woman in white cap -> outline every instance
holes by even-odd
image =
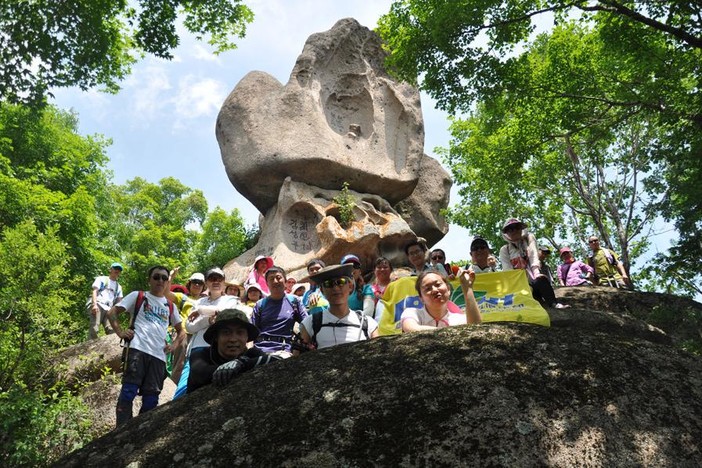
[[[544,303],[549,307],[561,308],[570,307],[556,301],[555,293],[548,279],[541,271],[541,262],[539,258],[535,236],[527,230],[527,225],[518,219],[510,218],[504,224],[502,229],[503,237],[507,242],[500,250],[499,255],[503,271],[519,269],[525,270],[532,290],[533,297],[537,300]]]

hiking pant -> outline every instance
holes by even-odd
[[[140,414],[155,408],[166,377],[166,366],[164,361],[136,349],[129,349],[125,369],[122,378],[122,384],[116,408],[116,421],[118,427],[133,418],[132,412],[133,402],[138,393],[142,396],[142,405]]]
[[[532,289],[532,295],[537,301],[545,303],[548,307],[552,307],[556,302],[555,292],[547,277],[543,276],[540,276],[534,279],[529,279],[529,283]]]
[[[98,338],[98,333],[100,325],[104,327],[106,336],[107,335],[114,333],[114,332],[107,318],[107,313],[109,309],[103,309],[102,305],[98,303],[98,312],[93,316],[92,309],[92,304],[87,308],[87,312],[89,319],[90,324],[89,327],[89,339],[93,340]]]

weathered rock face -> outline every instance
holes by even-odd
[[[350,192],[355,201],[353,213],[355,219],[347,229],[340,225],[339,207],[332,201],[340,192],[333,190],[327,190],[293,181],[288,177],[281,188],[278,202],[266,215],[257,246],[226,265],[224,271],[228,278],[243,282],[256,256],[261,255],[272,256],[276,264],[284,266],[289,276],[301,279],[307,275],[305,264],[314,257],[321,258],[329,264],[338,263],[343,256],[352,250],[368,268],[378,255],[386,256],[398,264],[404,261],[404,253],[397,247],[414,239],[414,234],[404,220],[380,196]]]
[[[67,384],[78,388],[78,393],[91,411],[92,432],[96,437],[104,434],[115,428],[115,408],[121,385],[121,378],[122,368],[121,361],[122,349],[119,338],[114,333],[64,349],[52,359],[57,375],[57,379]],[[170,379],[166,379],[159,400],[159,404],[164,404],[172,400],[176,386]],[[137,397],[134,403],[134,414],[137,415],[141,407],[141,398]]]
[[[439,242],[448,231],[448,225],[444,217],[439,213],[449,205],[449,196],[452,183],[449,175],[435,159],[425,156],[420,163],[420,176],[416,187],[411,196],[398,203],[394,207],[414,232],[425,239],[430,246]]]
[[[416,88],[393,80],[384,69],[385,53],[376,34],[350,18],[338,21],[331,30],[310,36],[285,85],[263,72],[251,72],[240,81],[224,103],[217,120],[216,133],[226,171],[235,188],[267,216],[274,209],[287,176],[299,183],[330,190],[340,190],[346,181],[353,190],[366,196],[379,197],[398,210],[417,236],[423,237],[433,244],[446,234],[448,226],[439,210],[447,207],[451,180],[439,163],[423,153],[424,131],[419,94]],[[278,234],[264,232],[271,222],[265,222],[262,228],[264,237],[271,239]],[[264,243],[254,249],[256,253],[266,252],[272,245]],[[321,250],[335,250],[334,246],[322,245]],[[297,251],[296,247],[287,244],[288,250]],[[297,267],[282,263],[283,268]]]
[[[572,328],[564,314],[550,328],[513,324],[467,326],[375,339],[368,342],[327,349],[257,369],[243,375],[223,390],[210,386],[146,414],[59,462],[60,466],[173,466],[376,466],[581,466],[699,466],[702,462],[702,362],[699,358],[662,344],[626,335],[631,318],[618,322],[610,318],[607,327]],[[581,326],[576,316],[587,311],[570,310],[571,325]],[[649,330],[654,341],[662,333]]]
[[[378,36],[352,19],[338,21],[331,30],[310,36],[285,86],[266,73],[253,72],[244,77],[224,103],[217,121],[216,132],[227,173],[234,186],[264,214],[275,204],[284,179],[290,175],[297,181],[329,189],[339,189],[346,180],[355,191],[380,195],[391,203],[396,203],[410,195],[417,183],[420,160],[423,156],[424,133],[419,94],[416,89],[391,79],[382,66],[385,55]]]

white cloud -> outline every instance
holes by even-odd
[[[147,66],[142,69],[136,70],[128,84],[125,84],[125,91],[129,92],[131,96],[130,100],[132,104],[130,110],[133,115],[135,124],[141,121],[147,121],[152,120],[160,114],[166,104],[167,97],[171,86],[169,77],[165,69],[161,66]]]
[[[220,58],[202,45],[197,43],[193,48],[191,53],[193,58],[197,60],[201,60],[214,63],[221,64]]]
[[[228,93],[225,83],[211,78],[199,78],[193,75],[187,75],[181,79],[178,85],[178,90],[175,96],[171,99],[169,104],[174,107],[174,114],[176,118],[174,125],[175,128],[182,128],[185,121],[206,117],[214,119]],[[207,125],[211,128],[211,120],[208,119]]]

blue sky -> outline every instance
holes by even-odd
[[[329,30],[338,19],[353,17],[366,27],[374,28],[380,15],[388,11],[392,1],[311,1],[297,0],[275,1],[246,1],[255,13],[255,18],[236,50],[215,56],[208,45],[185,33],[181,35],[181,46],[174,52],[175,60],[167,61],[148,57],[133,68],[133,72],[122,84],[122,89],[116,96],[93,90],[85,92],[76,89],[55,90],[55,105],[65,109],[72,108],[78,113],[81,134],[102,134],[114,141],[108,152],[115,182],[121,183],[138,176],[154,182],[168,176],[175,177],[191,188],[202,190],[211,209],[218,205],[226,210],[239,209],[247,224],[257,223],[259,212],[236,191],[227,178],[221,158],[214,131],[217,114],[226,97],[246,73],[256,70],[267,72],[285,84],[306,40],[312,33]],[[425,125],[425,153],[433,155],[435,146],[448,146],[447,115],[434,109],[433,102],[425,95],[421,95]],[[449,259],[468,258],[468,232],[462,228],[452,225],[449,238],[438,244],[448,250]],[[455,189],[451,199],[458,199]]]
[[[227,178],[221,158],[214,131],[217,114],[226,97],[246,73],[256,70],[267,72],[283,83],[287,82],[291,70],[309,35],[330,29],[338,19],[353,17],[366,27],[374,28],[380,15],[389,10],[391,0],[327,1],[295,0],[249,0],[245,3],[255,12],[255,18],[244,38],[238,41],[238,49],[215,56],[208,45],[183,32],[181,36],[181,46],[174,51],[175,59],[168,61],[147,57],[133,68],[133,72],[122,84],[122,90],[115,96],[94,90],[86,92],[75,89],[55,90],[55,105],[65,109],[72,108],[79,114],[81,134],[102,134],[114,141],[108,152],[115,182],[121,183],[138,176],[154,182],[171,175],[191,188],[202,190],[211,209],[218,205],[227,211],[238,207],[248,226],[258,221],[259,212],[236,191]],[[434,102],[422,93],[422,104],[425,126],[425,153],[434,156],[434,147],[448,147],[449,137],[447,115],[434,109]],[[445,249],[449,260],[467,259],[470,236],[466,229],[451,225],[449,233],[437,246]],[[658,241],[660,247],[667,247],[670,237],[670,232]],[[455,186],[450,198],[454,204],[459,199]]]

